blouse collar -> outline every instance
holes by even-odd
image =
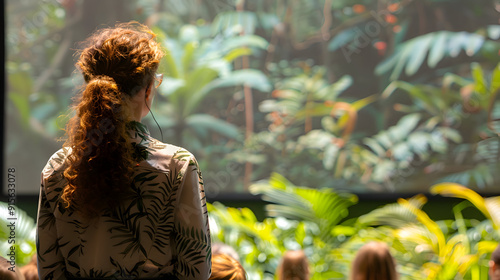
[[[130,136],[134,139],[140,139],[140,143],[146,142],[149,136],[150,138],[150,134],[148,129],[147,126],[139,122],[135,121],[129,121],[131,122],[127,123],[127,127],[131,135]]]
[[[139,122],[133,121],[126,124],[129,131],[129,134],[132,139],[132,143],[134,158],[138,161],[147,160],[152,151],[149,151],[150,134],[147,126]]]

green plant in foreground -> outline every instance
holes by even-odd
[[[286,250],[303,249],[309,257],[314,279],[345,279],[349,273],[351,263],[357,251],[362,245],[374,240],[388,243],[397,261],[401,279],[461,279],[486,280],[488,268],[487,260],[500,239],[496,222],[500,197],[483,198],[473,191],[464,187],[453,184],[440,185],[433,188],[434,193],[467,199],[452,208],[455,219],[433,221],[422,208],[427,203],[427,198],[421,194],[409,199],[399,199],[397,203],[388,204],[359,217],[345,221],[348,207],[357,202],[356,197],[348,194],[337,194],[329,189],[321,190],[295,186],[281,175],[273,174],[269,180],[254,184],[250,188],[254,194],[261,194],[264,200],[271,202],[266,207],[269,217],[260,223],[249,209],[226,208],[219,204],[210,207],[210,215],[215,224],[217,239],[231,245],[244,257],[243,264],[256,279],[271,279],[281,254]],[[484,213],[487,219],[483,221],[464,218],[463,209],[474,206]]]
[[[0,202],[0,255],[10,260],[11,247],[14,246],[16,268],[25,264],[31,261],[31,257],[36,251],[35,239],[36,229],[36,225],[33,219],[22,210],[16,207],[15,208],[13,217],[10,215],[11,211],[8,204],[4,202]],[[11,223],[15,223],[15,228],[10,228]],[[15,217],[15,220],[9,219]]]
[[[325,279],[345,279],[349,273],[351,263],[358,249],[369,241],[376,240],[389,244],[398,264],[398,269],[402,280],[417,279],[458,279],[487,280],[489,254],[496,248],[500,239],[500,197],[484,198],[466,187],[452,183],[444,183],[432,187],[432,193],[464,199],[453,207],[454,219],[434,221],[423,209],[428,199],[424,196],[418,195],[409,199],[400,199],[395,203],[388,204],[359,217],[347,220],[348,208],[358,201],[355,195],[334,193],[331,189],[316,189],[296,186],[279,174],[273,174],[269,180],[256,183],[249,188],[255,194],[259,194],[270,203],[266,207],[269,216],[260,222],[250,209],[226,207],[219,203],[208,204],[213,242],[220,241],[235,248],[250,279],[273,279],[281,256],[287,250],[303,249],[309,258],[314,280]],[[20,209],[16,209],[16,264],[21,265],[27,263],[35,252],[35,222]],[[0,249],[4,257],[9,252],[8,207],[7,203],[0,203],[0,227]],[[482,221],[464,218],[463,209],[474,207],[484,214],[486,219]]]

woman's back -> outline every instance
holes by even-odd
[[[91,45],[84,50],[78,63],[87,83],[76,107],[77,114],[68,125],[69,139],[63,148],[53,155],[42,172],[37,238],[38,269],[41,279],[89,278],[134,279],[141,278],[176,279],[209,279],[211,263],[210,235],[202,177],[194,156],[182,148],[162,143],[150,136],[147,128],[138,121],[149,112],[153,93],[151,89],[161,54],[158,47],[147,34],[136,31],[128,26],[99,31]]]
[[[39,226],[43,229],[39,236],[42,245],[39,249],[40,257],[44,259],[43,266],[53,268],[46,271],[61,272],[65,269],[70,275],[81,277],[154,277],[165,276],[181,269],[188,279],[196,279],[197,271],[204,271],[206,267],[194,264],[209,257],[210,242],[207,229],[208,225],[201,213],[199,195],[202,189],[195,190],[191,186],[198,181],[202,183],[194,157],[188,152],[178,147],[161,143],[148,137],[147,146],[148,158],[142,161],[134,168],[133,181],[129,193],[116,209],[106,211],[97,218],[84,218],[80,213],[64,208],[60,202],[61,189],[66,185],[65,180],[60,180],[68,150],[62,149],[52,157],[43,172],[44,186],[42,190]],[[192,251],[200,249],[206,253],[190,256]],[[49,243],[47,239],[54,241]]]

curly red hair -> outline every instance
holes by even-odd
[[[66,130],[68,138],[64,145],[69,150],[68,165],[64,172],[64,176],[68,182],[64,189],[61,197],[67,208],[73,207],[90,216],[100,213],[103,209],[115,207],[121,197],[130,186],[133,167],[135,162],[127,126],[131,115],[129,103],[130,98],[149,85],[153,80],[163,54],[158,43],[154,40],[155,36],[149,28],[136,22],[132,22],[98,30],[84,43],[88,46],[81,50],[76,66],[80,69],[87,84],[77,97],[74,108],[77,114],[68,122]]]

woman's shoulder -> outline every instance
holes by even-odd
[[[148,162],[162,169],[168,170],[182,168],[188,165],[197,164],[196,158],[191,152],[186,149],[182,147],[162,142],[153,138],[149,143],[148,152]]]
[[[42,172],[44,176],[44,177],[48,177],[55,172],[62,170],[66,163],[67,158],[70,152],[70,148],[63,147],[54,153],[49,159]]]

